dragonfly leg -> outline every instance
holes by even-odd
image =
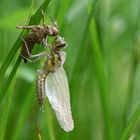
[[[36,25],[28,26],[25,25],[21,26],[17,25],[16,28],[19,29],[28,29],[26,30],[33,29],[35,26],[36,28]]]
[[[28,58],[21,54],[20,54],[22,58],[26,59],[28,61],[33,63],[39,60],[42,56],[41,55],[36,58],[37,59],[32,60]]]
[[[21,38],[25,45],[27,52],[30,58],[31,57],[32,58],[39,57],[43,56],[48,55],[48,52],[42,52],[38,54],[32,55],[31,54],[29,51],[26,41],[24,40],[22,36],[21,37]]]
[[[34,62],[33,61],[21,54],[20,55],[20,56],[30,62]]]
[[[31,56],[31,55],[28,48],[26,41],[24,40],[22,36],[20,36],[25,45],[28,55]]]

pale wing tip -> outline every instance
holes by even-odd
[[[63,129],[67,132],[69,132],[73,130],[74,128],[74,123],[72,119],[71,123],[70,123],[63,127]]]

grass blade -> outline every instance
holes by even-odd
[[[56,137],[55,134],[56,136],[53,122],[53,117],[54,117],[52,113],[52,110],[50,109],[52,109],[50,105],[49,106],[49,102],[47,99],[45,106],[46,109],[47,107],[45,114],[44,113],[45,117],[45,122],[47,125],[47,127],[48,131],[50,140],[56,140]]]
[[[6,88],[7,89],[17,69],[21,61],[21,57],[19,57],[16,63],[16,64],[13,69],[5,85],[3,86],[2,86],[2,82],[4,78],[4,75],[6,71],[9,66],[9,64],[10,64],[18,49],[21,45],[22,42],[20,37],[23,33],[22,31],[17,40],[11,49],[7,57],[2,65],[0,69],[0,86],[2,87],[3,87],[1,91],[2,91],[0,94],[0,104],[2,100],[5,95],[5,93],[3,92]],[[31,18],[29,22],[29,25],[35,24],[39,24],[39,23],[41,19],[41,10],[43,10],[45,12],[48,5],[50,1],[51,0],[45,0],[38,10],[36,12]]]
[[[96,24],[94,17],[93,16],[90,24],[90,29],[89,27],[91,37],[92,39],[91,38],[92,44],[92,48],[94,60],[95,68],[97,75],[97,79],[99,87],[100,92],[100,96],[102,105],[103,113],[104,124],[105,128],[104,127],[105,132],[105,136],[107,140],[111,140],[112,138],[112,130],[110,118],[109,113],[110,113],[109,108],[109,104],[107,103],[109,103],[107,95],[108,90],[107,77],[105,71],[104,63],[102,54],[101,53],[98,37],[97,29]]]
[[[140,105],[136,110],[135,112],[131,118],[131,119],[128,124],[122,135],[121,140],[128,140],[128,139],[130,136],[130,134],[132,130],[136,124],[140,116]]]
[[[14,128],[14,132],[12,138],[11,136],[11,140],[18,140],[20,138],[20,134],[22,133],[20,133],[23,127],[26,117],[29,113],[29,111],[31,111],[33,101],[34,97],[33,90],[34,92],[34,87],[33,85],[29,91],[29,93],[26,99],[26,100],[21,108],[20,113],[18,117],[17,123],[15,124]]]
[[[10,75],[5,83],[2,87],[0,94],[0,102],[1,104],[2,100],[6,94],[7,92],[7,90],[10,84],[13,79],[18,68],[21,61],[21,57],[19,57],[16,62],[10,74]]]
[[[93,2],[91,10],[90,9],[89,16],[85,27],[81,40],[79,49],[80,48],[82,51],[84,46],[85,48],[85,45],[86,41],[84,41],[88,38],[87,33],[88,35],[87,31],[89,30],[87,30],[90,24],[92,17],[92,15],[94,11],[95,2]],[[72,71],[72,78],[76,77],[73,75],[77,75],[79,73],[80,69],[79,65],[81,65],[79,62],[77,65],[77,62],[75,62],[74,67]],[[78,53],[76,57],[76,60],[79,60],[81,57],[81,53]],[[73,83],[71,81],[75,80],[73,79],[71,79],[70,83]]]
[[[4,75],[8,67],[11,62],[17,51],[21,45],[22,43],[21,38],[20,36],[24,34],[23,33],[22,31],[15,43],[8,54],[0,69],[0,84],[4,77]],[[39,23],[41,19],[41,10],[43,10],[45,12],[50,1],[51,0],[45,0],[33,16],[31,16],[31,18],[29,22],[29,25],[38,24],[39,24]]]
[[[69,6],[70,0],[63,0],[61,6],[58,17],[57,16],[58,22],[60,26],[61,27],[64,21],[65,16],[64,18],[65,13]]]
[[[4,105],[4,109],[2,109],[1,115],[0,122],[1,126],[0,124],[0,132],[1,136],[0,134],[0,140],[3,140],[4,138],[4,136],[6,128],[8,117],[11,104],[13,89],[14,91],[15,82],[15,78],[14,78],[11,83],[10,87],[9,87],[7,95],[3,106],[1,107],[3,108]]]

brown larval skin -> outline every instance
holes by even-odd
[[[32,25],[34,26],[17,26],[18,29],[27,29],[32,31],[28,34],[28,35],[24,37],[24,39],[21,51],[21,55],[25,63],[27,62],[27,59],[25,59],[29,57],[28,51],[27,53],[27,49],[28,47],[29,53],[31,53],[33,48],[35,44],[41,44],[43,41],[44,38],[45,40],[47,36],[57,36],[58,34],[58,30],[56,26],[55,25],[49,26],[45,25],[41,26],[37,25]],[[27,48],[26,47],[27,45]]]

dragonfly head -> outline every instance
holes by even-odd
[[[58,27],[54,25],[48,26],[50,25],[46,25],[45,27],[44,25],[44,32],[45,36],[57,36],[59,33]]]
[[[67,45],[67,44],[64,39],[65,38],[63,38],[59,36],[57,36],[54,41],[54,44],[53,44],[56,49],[60,50],[66,47]]]

